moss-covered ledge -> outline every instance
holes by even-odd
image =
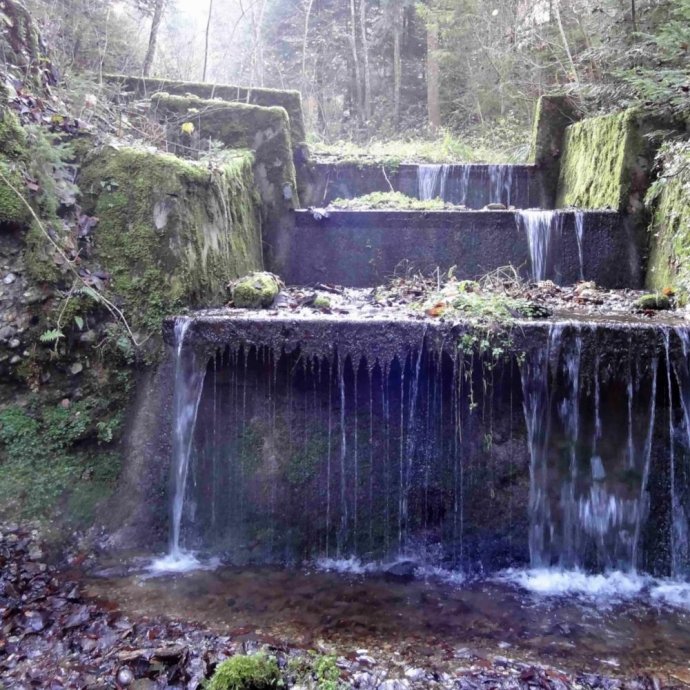
[[[148,98],[160,92],[165,92],[172,95],[183,96],[193,95],[203,99],[218,99],[228,102],[237,102],[266,107],[278,106],[286,110],[289,117],[291,137],[294,147],[305,145],[306,136],[300,91],[282,90],[231,85],[181,81],[120,75],[104,75],[104,80],[116,86],[121,90],[132,93],[139,97]]]
[[[152,106],[157,116],[168,124],[168,140],[179,143],[181,152],[188,152],[190,146],[199,145],[199,141],[210,140],[219,141],[227,147],[252,149],[255,157],[255,179],[264,202],[273,210],[279,212],[299,205],[287,111],[280,107],[266,107],[204,99],[158,94],[152,100]],[[195,126],[192,134],[185,133],[182,126],[188,122]]]
[[[649,167],[649,154],[642,132],[642,115],[634,110],[627,110],[619,113],[586,119],[568,127],[565,132],[563,157],[561,163],[556,203],[558,208],[573,207],[588,209],[609,209],[621,211],[638,212],[647,186],[647,174]]]
[[[163,317],[187,306],[207,306],[225,303],[227,282],[248,272],[262,269],[260,202],[254,188],[252,155],[245,151],[213,172],[205,165],[180,159],[173,155],[141,149],[108,147],[94,152],[83,165],[80,181],[86,211],[100,218],[94,237],[94,257],[111,276],[111,289],[122,301],[125,315],[142,336],[159,333]]]

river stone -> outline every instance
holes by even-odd
[[[279,279],[274,275],[268,272],[257,272],[244,277],[235,282],[232,286],[232,295],[235,307],[254,309],[270,307],[274,302],[280,291],[281,285]]]
[[[409,582],[415,579],[415,572],[419,565],[415,561],[409,560],[404,560],[392,564],[384,569],[384,575],[387,580],[402,582]]]

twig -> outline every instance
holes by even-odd
[[[390,188],[390,191],[393,192],[395,191],[393,186],[390,181],[388,177],[385,169],[385,165],[382,165],[381,168],[385,179]]]

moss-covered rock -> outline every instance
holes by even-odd
[[[327,296],[322,294],[318,294],[315,298],[313,303],[313,307],[319,310],[326,311],[331,308],[331,301]]]
[[[208,690],[267,690],[277,687],[280,679],[280,674],[276,660],[263,654],[238,655],[224,661],[217,667],[208,685]]]
[[[669,310],[671,307],[671,303],[670,298],[663,294],[653,293],[655,294],[648,294],[640,296],[634,303],[634,309],[643,311],[656,310]]]
[[[235,307],[244,308],[254,309],[270,307],[274,302],[280,291],[280,283],[276,276],[267,272],[257,272],[244,277],[237,281],[232,286],[232,296]]]
[[[209,171],[207,166],[179,159],[172,155],[129,148],[106,148],[93,154],[83,167],[80,182],[86,211],[100,218],[94,234],[95,257],[112,277],[111,288],[123,301],[125,315],[139,332],[158,334],[162,318],[184,307],[217,305],[224,303],[227,283],[250,270],[262,269],[260,203],[254,191],[251,154],[242,153],[216,171]]]
[[[668,145],[660,153],[661,173],[658,179],[650,189],[647,200],[651,213],[650,235],[651,249],[647,277],[647,284],[650,289],[661,290],[670,287],[679,292],[682,301],[686,303],[690,289],[690,142]]]
[[[628,110],[621,113],[586,119],[567,128],[564,139],[564,148],[558,184],[557,207],[573,207],[589,209],[604,209],[623,210],[629,207],[636,180],[640,175],[640,168],[644,166],[646,147],[640,129],[639,115],[634,111]]]

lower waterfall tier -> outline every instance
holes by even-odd
[[[690,373],[687,360],[688,330],[680,325],[537,323],[515,325],[510,341],[450,325],[423,322],[350,325],[350,339],[337,340],[338,321],[215,316],[190,319],[178,349],[175,450],[176,506],[172,513],[178,548],[215,554],[231,563],[294,563],[317,558],[408,559],[407,568],[422,564],[467,571],[488,571],[531,563],[534,567],[560,566],[594,571],[639,569],[656,574],[684,575],[688,570],[688,518],[690,507]]]

